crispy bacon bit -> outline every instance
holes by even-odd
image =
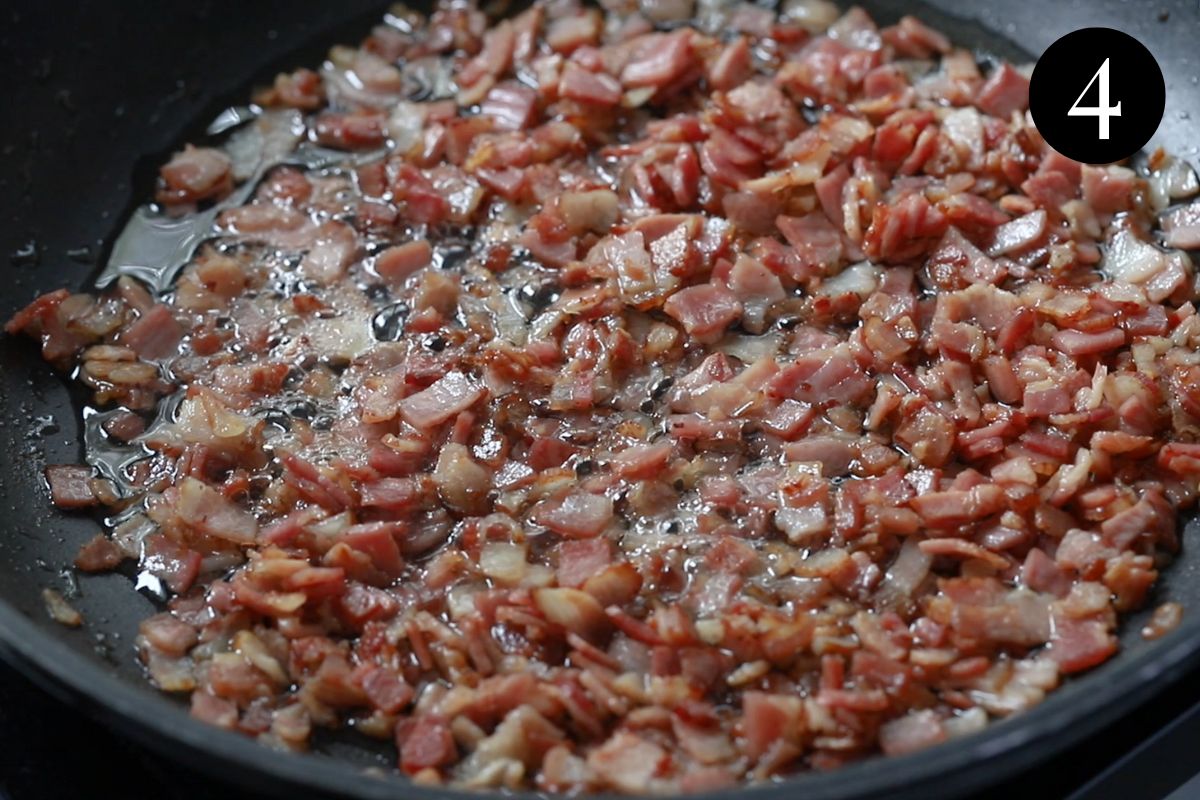
[[[983,76],[973,54],[910,15],[880,29],[864,11],[813,0],[781,4],[538,0],[512,18],[491,21],[473,0],[436,0],[425,17],[399,8],[358,47],[334,47],[320,72],[297,70],[255,95],[264,112],[225,143],[179,151],[160,171],[158,209],[173,216],[220,213],[173,286],[155,294],[127,274],[99,293],[52,292],[34,300],[5,325],[91,391],[106,467],[47,466],[50,497],[61,509],[99,508],[119,525],[83,544],[74,562],[81,572],[102,572],[137,558],[139,587],[167,595],[166,609],[142,623],[136,645],[151,680],[163,691],[188,693],[197,719],[301,751],[318,728],[346,724],[394,745],[398,769],[420,784],[522,791],[664,795],[711,790],[932,747],[1038,703],[1059,681],[1111,658],[1121,616],[1145,603],[1180,536],[1176,519],[1200,497],[1200,314],[1192,249],[1200,249],[1200,185],[1185,162],[1158,151],[1145,178],[1129,167],[1080,165],[1048,148],[1028,117],[1027,71],[1002,62]],[[1179,624],[1179,606],[1162,605],[1142,634],[1157,637]],[[46,593],[48,610],[67,625],[81,622],[60,594]]]

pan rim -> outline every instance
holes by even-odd
[[[874,756],[832,771],[801,773],[777,782],[736,786],[693,796],[714,800],[783,800],[802,790],[806,800],[880,796],[957,797],[995,781],[996,774],[1012,774],[1044,762],[1163,692],[1171,683],[1200,662],[1200,617],[1192,617],[1166,636],[1124,661],[1106,664],[1065,684],[1032,709],[988,724],[985,730],[905,756]],[[98,662],[43,632],[36,623],[5,600],[0,599],[0,657],[51,693],[68,700],[96,720],[157,752],[195,768],[206,756],[235,769],[229,776],[235,784],[263,789],[268,781],[273,794],[289,789],[357,800],[384,800],[406,795],[434,800],[478,800],[481,791],[416,785],[396,773],[375,774],[329,756],[278,751],[262,745],[243,735],[214,727],[192,718],[180,704],[105,670]],[[544,793],[504,791],[505,796],[546,797]],[[595,800],[623,800],[623,795],[593,794]]]

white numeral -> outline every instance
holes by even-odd
[[[1067,116],[1093,116],[1099,119],[1099,140],[1108,140],[1110,131],[1110,117],[1121,117],[1121,101],[1117,102],[1114,106],[1110,106],[1109,81],[1109,59],[1106,58],[1069,110]],[[1097,79],[1099,80],[1098,95],[1098,106],[1083,106],[1079,105]]]

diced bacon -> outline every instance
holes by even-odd
[[[944,741],[948,737],[945,728],[935,712],[928,710],[912,711],[904,716],[885,723],[880,730],[880,747],[886,755],[903,755],[921,750]]]
[[[1135,173],[1129,168],[1117,166],[1100,166],[1084,165],[1081,169],[1082,197],[1096,213],[1115,213],[1130,208],[1133,201],[1133,193],[1138,179]]]
[[[784,451],[786,458],[793,462],[814,462],[822,464],[822,475],[827,478],[846,474],[858,455],[857,449],[852,442],[832,437],[811,437],[787,444]]]
[[[1073,357],[1094,355],[1115,349],[1125,344],[1125,331],[1119,328],[1111,328],[1105,331],[1094,333],[1089,333],[1072,330],[1061,330],[1054,334],[1052,341],[1055,347],[1064,353]]]
[[[681,323],[688,334],[702,340],[717,337],[731,324],[741,316],[743,308],[736,295],[727,288],[712,284],[704,284],[683,289],[670,296],[664,304],[663,311]]]
[[[600,21],[597,15],[586,11],[578,13],[561,15],[551,20],[546,32],[545,39],[548,46],[555,51],[568,54],[585,45],[594,44],[601,33]]]
[[[176,154],[160,171],[162,185],[156,196],[158,201],[168,205],[198,202],[211,199],[219,199],[230,192],[233,188],[232,163],[227,155],[213,148],[196,148],[189,145],[182,151]]]
[[[195,718],[219,728],[233,729],[238,721],[238,708],[234,702],[218,697],[206,690],[192,692],[190,704],[190,714]]]
[[[1200,203],[1194,203],[1177,209],[1165,215],[1162,219],[1162,229],[1164,233],[1164,242],[1167,246],[1190,250],[1200,249]]]
[[[942,285],[948,288],[955,287],[963,282],[974,283],[980,282],[996,284],[1005,278],[1008,272],[965,237],[957,227],[950,227],[926,262],[926,270]]]
[[[203,556],[199,552],[184,547],[172,541],[161,533],[147,537],[144,544],[141,565],[143,570],[163,581],[172,592],[183,593],[194,584],[199,575]]]
[[[597,536],[606,529],[613,516],[613,505],[610,498],[584,492],[575,492],[559,501],[550,503],[537,513],[536,519],[539,523],[562,536],[572,538],[588,538]]]
[[[427,388],[402,400],[399,405],[400,413],[407,422],[420,429],[429,429],[442,424],[474,405],[486,394],[486,390],[473,379],[460,372],[450,372]]]
[[[715,90],[728,91],[738,86],[750,76],[753,68],[751,60],[751,54],[749,40],[743,36],[739,36],[730,44],[723,49],[714,62],[709,71],[709,82]]]
[[[377,522],[350,526],[340,536],[338,540],[351,548],[369,557],[372,564],[386,575],[396,577],[402,572],[404,564],[396,538],[397,527],[395,523]]]
[[[381,114],[365,111],[350,113],[325,112],[317,116],[315,127],[315,133],[318,142],[328,147],[349,150],[367,149],[381,146],[386,139],[385,119]]]
[[[972,559],[982,561],[997,569],[1006,569],[1010,562],[1002,556],[992,552],[978,544],[961,539],[953,538],[934,538],[925,540],[919,543],[920,549],[925,553],[932,556],[944,556],[965,559]]]
[[[565,540],[557,546],[558,564],[555,575],[560,586],[580,587],[590,578],[602,572],[612,561],[611,545],[605,538],[593,538],[589,539]]]
[[[255,517],[214,489],[194,478],[189,477],[180,482],[174,510],[180,520],[196,532],[224,539],[237,544],[252,544],[258,535],[258,524]]]
[[[415,480],[404,478],[386,477],[361,486],[361,502],[363,506],[378,508],[394,511],[402,511],[410,508],[422,497]]]
[[[391,285],[400,285],[408,277],[431,263],[433,252],[429,241],[421,239],[408,242],[390,247],[378,254],[375,261],[375,271]]]
[[[1069,592],[1072,581],[1071,577],[1039,548],[1034,548],[1029,551],[1021,570],[1021,579],[1024,584],[1034,590],[1054,595],[1058,597],[1064,597]]]
[[[590,752],[587,758],[587,764],[604,784],[620,791],[635,794],[645,793],[650,790],[652,780],[668,760],[668,754],[658,745],[631,732],[619,731],[598,748]]]
[[[1032,417],[1042,417],[1069,412],[1072,408],[1070,395],[1062,386],[1048,385],[1046,386],[1026,386],[1023,397],[1023,409],[1026,415]]]
[[[864,242],[864,249],[870,259],[887,262],[907,260],[918,254],[943,234],[948,226],[948,218],[919,193],[913,193],[892,204],[876,206]]]
[[[150,287],[127,275],[93,291],[42,294],[4,326],[39,343],[43,356],[90,391],[88,466],[47,466],[49,496],[60,509],[95,509],[107,527],[77,539],[76,569],[100,574],[136,557],[139,587],[166,600],[138,629],[136,651],[159,690],[188,693],[196,718],[292,750],[349,720],[370,737],[394,736],[398,769],[416,785],[542,793],[667,795],[717,789],[931,747],[1037,704],[1061,679],[1110,659],[1129,612],[1146,604],[1200,496],[1200,319],[1193,249],[1200,251],[1200,182],[1189,164],[1159,148],[1138,164],[1083,165],[1050,149],[1028,116],[1029,69],[1000,62],[984,77],[976,55],[910,15],[880,30],[865,11],[827,1],[547,0],[498,17],[474,0],[446,0],[419,12],[396,5],[359,47],[334,47],[321,69],[280,75],[254,98],[263,111],[209,148],[184,147],[161,168],[148,223],[200,232],[180,253],[173,285]],[[75,628],[84,619],[57,591],[42,591],[50,618]],[[1179,609],[1168,603],[1142,633],[1151,639],[1179,624]],[[28,437],[54,431],[38,418]]]
[[[839,403],[860,403],[866,399],[873,386],[872,381],[847,354],[839,352],[825,356],[805,357],[781,369],[769,383],[767,390],[769,395],[779,398],[789,398],[810,404]]]
[[[652,477],[665,467],[674,447],[669,439],[661,439],[653,444],[633,445],[622,450],[615,455],[612,463],[617,473],[628,479],[642,479]]]
[[[534,90],[513,81],[505,81],[498,84],[488,92],[480,106],[479,113],[492,118],[496,129],[514,131],[524,130],[533,124],[537,105],[537,94]]]
[[[98,504],[99,500],[93,487],[94,474],[90,467],[78,465],[52,465],[45,468],[45,475],[49,487],[51,499],[57,507],[65,509],[76,509],[87,508]]]
[[[496,80],[510,67],[516,43],[516,30],[509,20],[502,20],[484,35],[482,48],[478,54],[464,65],[456,78],[460,87],[475,87],[486,79]]]
[[[398,725],[396,729],[396,736],[401,768],[410,775],[418,773],[425,769],[442,767],[451,764],[458,756],[457,750],[448,722],[438,717],[427,714]]]
[[[770,694],[758,691],[748,691],[743,695],[742,704],[746,756],[755,762],[765,758],[777,743],[800,739],[808,727],[803,701],[799,697],[781,694]]]
[[[810,214],[803,217],[793,217],[781,216],[775,221],[780,231],[794,249],[803,265],[817,268],[823,271],[836,266],[843,256],[843,247],[840,235],[824,214]]]
[[[620,102],[622,95],[621,83],[607,73],[590,71],[572,62],[568,62],[564,67],[559,86],[560,96],[581,102],[603,106],[613,106]]]
[[[683,75],[690,67],[692,62],[691,43],[691,32],[685,28],[668,34],[649,34],[635,44],[637,55],[626,64],[621,73],[621,81],[627,88],[650,87],[662,89]]]
[[[915,17],[907,14],[895,25],[883,29],[880,33],[882,40],[892,46],[898,55],[909,58],[927,59],[937,54],[947,54],[951,49],[951,43],[942,33],[928,26]]]
[[[733,266],[729,276],[728,287],[742,304],[742,321],[748,330],[758,333],[765,329],[767,311],[774,304],[785,299],[786,295],[779,277],[757,260],[747,255],[739,255]]]
[[[121,343],[135,351],[143,359],[161,359],[176,353],[179,342],[183,334],[183,329],[176,320],[170,308],[162,304],[155,304],[126,329],[120,339]]]
[[[1074,198],[1078,189],[1077,184],[1072,183],[1070,179],[1060,172],[1054,171],[1036,173],[1021,184],[1021,191],[1044,209],[1058,210],[1066,203]]]
[[[85,572],[105,572],[113,569],[124,560],[125,555],[113,540],[103,534],[97,534],[80,548],[73,562],[76,567]]]
[[[383,712],[389,714],[399,713],[410,702],[414,695],[414,691],[397,672],[387,668],[374,667],[361,680],[362,689],[373,706]]]
[[[1005,61],[996,68],[981,87],[976,98],[976,103],[980,109],[994,116],[1007,118],[1014,112],[1024,111],[1028,105],[1029,95],[1029,78],[1014,68]]]
[[[1050,642],[1049,655],[1064,673],[1072,673],[1087,670],[1103,662],[1118,650],[1118,642],[1102,621],[1087,619],[1075,619],[1065,615],[1056,615],[1053,634]]]
[[[1024,250],[1038,242],[1045,236],[1047,228],[1047,215],[1044,209],[1039,209],[1024,216],[998,226],[993,233],[987,253],[994,257]]]
[[[912,507],[930,526],[955,526],[998,513],[1007,507],[1004,492],[995,485],[984,484],[967,490],[955,490],[923,493],[914,498],[911,502]]]

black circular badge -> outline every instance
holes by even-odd
[[[1097,27],[1077,30],[1060,38],[1049,47],[1037,62],[1030,81],[1029,107],[1034,123],[1044,138],[1055,150],[1075,160],[1092,164],[1106,164],[1127,158],[1142,148],[1154,134],[1163,116],[1165,104],[1165,85],[1161,70],[1150,51],[1135,38],[1118,30]]]

